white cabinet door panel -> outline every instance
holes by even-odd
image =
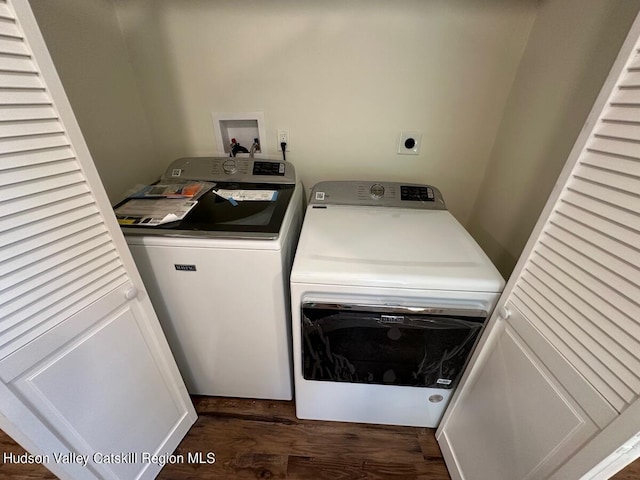
[[[11,391],[37,415],[44,419],[56,436],[75,453],[89,456],[88,470],[98,476],[109,478],[137,478],[149,466],[148,477],[156,474],[157,466],[143,463],[143,453],[157,454],[169,439],[177,434],[184,435],[184,419],[189,414],[179,396],[175,395],[175,388],[166,368],[151,346],[136,302],[124,302],[123,289],[118,289],[42,337],[32,342],[0,362],[0,375]],[[132,453],[137,454],[136,462],[103,464],[102,455]],[[118,419],[118,422],[107,421],[96,428],[101,419]],[[52,461],[54,452],[43,452],[49,454]]]
[[[553,377],[510,326],[505,325],[482,370],[472,385],[467,385],[464,399],[460,399],[456,413],[448,419],[445,444],[455,445],[455,449],[442,453],[454,457],[461,473],[465,472],[470,476],[458,478],[503,480],[524,479],[544,479],[563,460],[565,455],[590,437],[598,429],[595,424]],[[483,438],[482,446],[477,444],[477,438]],[[464,408],[470,404],[474,408]]]

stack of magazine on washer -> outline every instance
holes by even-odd
[[[197,181],[190,182],[160,183],[145,186],[137,189],[122,202],[114,207],[114,209],[119,225],[156,226],[182,220],[197,203],[199,198],[214,187],[214,183]]]

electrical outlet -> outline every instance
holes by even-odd
[[[278,130],[277,133],[278,140],[277,143],[277,147],[278,151],[281,151],[281,143],[284,142],[286,143],[286,150],[284,151],[290,151],[290,141],[289,134],[288,130]]]
[[[398,154],[413,155],[418,155],[420,149],[422,137],[422,133],[415,131],[403,131],[400,135],[400,139],[397,152]]]

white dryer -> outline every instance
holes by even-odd
[[[298,418],[433,427],[437,426],[479,336],[504,286],[504,280],[476,242],[448,211],[439,191],[433,186],[384,182],[348,182],[321,182],[314,187],[304,221],[291,275],[292,321],[296,413]]]
[[[160,182],[196,180],[215,182],[214,189],[204,195],[182,221],[154,227],[136,225],[122,228],[189,392],[193,394],[270,399],[292,399],[289,275],[303,215],[302,188],[297,182],[293,165],[285,162],[242,158],[195,157],[176,160],[168,168]],[[232,192],[231,200],[213,192]]]

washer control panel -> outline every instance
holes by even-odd
[[[287,162],[272,160],[232,157],[185,157],[174,161],[169,166],[163,176],[163,180],[198,180],[228,182],[254,183],[295,184],[295,171],[293,165]]]
[[[312,190],[310,204],[315,205],[354,205],[395,207],[438,210],[447,210],[441,193],[437,188],[430,185],[394,182],[335,181],[317,183]]]

